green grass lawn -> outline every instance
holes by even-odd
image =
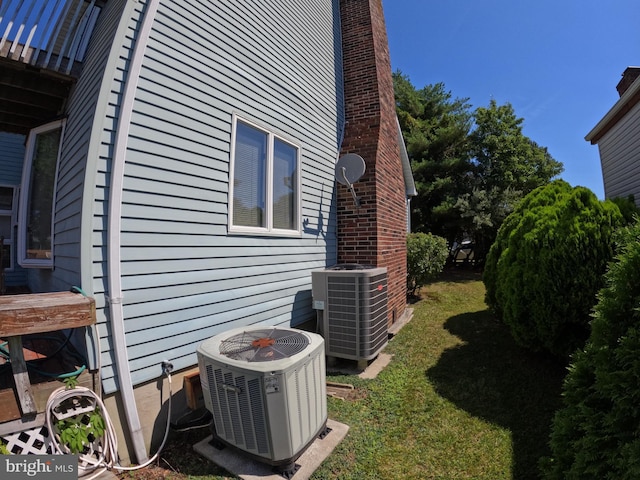
[[[332,381],[349,382],[364,390],[366,397],[356,402],[330,400],[330,417],[350,426],[350,434],[312,478],[363,479],[367,478],[466,479],[522,479],[537,478],[537,461],[546,452],[551,418],[558,405],[564,368],[544,358],[530,354],[516,346],[505,327],[494,319],[484,303],[484,288],[479,274],[463,273],[447,275],[421,290],[421,300],[414,305],[414,317],[390,343],[385,351],[394,355],[392,363],[374,380],[362,381],[348,377],[330,377]]]
[[[506,328],[492,317],[484,302],[484,287],[478,273],[453,272],[422,289],[420,301],[412,305],[414,318],[391,341],[385,351],[393,355],[391,363],[374,380],[364,380],[351,376],[329,376],[328,380],[355,385],[358,392],[354,400],[329,399],[329,417],[350,426],[349,434],[311,478],[319,479],[538,479],[537,461],[546,454],[551,418],[559,403],[564,367],[545,358],[528,353],[515,345]],[[160,465],[185,475],[171,478],[223,478],[224,473],[178,446],[188,440],[193,444],[208,435],[207,431],[175,436],[164,454]]]

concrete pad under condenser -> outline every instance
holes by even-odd
[[[362,362],[357,362],[353,360],[332,357],[328,357],[327,366],[327,375],[333,375],[339,374],[344,375],[353,375],[365,379],[375,379],[380,372],[389,364],[393,356],[391,354],[379,353],[378,356],[369,363],[364,366],[361,365]]]
[[[359,377],[363,379],[375,379],[380,372],[389,364],[393,356],[389,354],[384,353],[380,353],[372,363],[368,365],[365,370],[358,374]]]
[[[274,472],[272,466],[257,461],[245,456],[239,451],[230,447],[226,447],[220,450],[210,444],[212,437],[210,436],[194,445],[194,450],[212,462],[244,480],[283,480],[284,477]],[[303,454],[294,462],[301,467],[290,480],[307,480],[344,438],[349,430],[347,425],[328,419],[326,426],[332,430],[322,439],[316,438]]]
[[[413,312],[413,308],[406,308],[402,316],[393,324],[389,328],[388,332],[391,337],[397,335],[402,328],[408,323],[412,320],[414,311]]]

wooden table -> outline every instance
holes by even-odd
[[[0,296],[0,337],[8,339],[10,358],[16,390],[23,416],[36,415],[37,409],[32,392],[24,356],[21,335],[49,332],[92,325],[96,320],[94,299],[76,293],[66,292]]]

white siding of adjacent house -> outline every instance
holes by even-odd
[[[311,271],[336,262],[334,170],[343,123],[341,59],[337,0],[202,2],[195,0],[161,0],[148,43],[136,93],[126,155],[121,236],[123,302],[127,348],[133,382],[138,384],[160,376],[160,361],[169,358],[177,369],[196,365],[195,349],[201,341],[226,329],[249,324],[296,325],[315,317],[311,305]],[[301,237],[228,235],[227,228],[231,126],[233,113],[293,140],[302,150],[302,217],[305,227]],[[97,303],[102,350],[103,387],[107,393],[117,389],[106,303],[108,185],[123,81],[126,77],[133,33],[131,29],[125,37],[117,39],[118,70],[111,72],[110,101],[105,110],[102,136],[94,176],[97,181],[93,209],[91,291]],[[126,22],[136,29],[140,6]]]
[[[598,141],[603,175],[605,194],[606,198],[625,197],[629,195],[634,195],[636,203],[640,207],[640,103],[638,103],[612,128]]]

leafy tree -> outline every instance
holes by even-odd
[[[419,90],[415,88],[407,77],[400,72],[395,72],[394,77],[394,85],[398,116],[410,159],[418,196],[412,200],[412,225],[415,231],[428,232],[444,237],[451,243],[461,235],[459,212],[454,208],[461,193],[470,190],[471,184],[468,137],[472,124],[472,116],[467,99],[453,98],[451,93],[445,90],[444,84],[429,85]]]
[[[509,103],[500,106],[492,99],[488,108],[480,107],[474,112],[475,128],[470,137],[473,158],[477,168],[477,173],[488,190],[495,187],[503,191],[510,189],[526,194],[539,186],[547,183],[555,176],[563,171],[562,165],[551,157],[546,148],[541,147],[522,133],[523,119],[516,116],[513,108]]]
[[[554,418],[551,436],[551,457],[541,462],[544,478],[551,480],[578,479],[599,479],[631,480],[640,478],[640,438],[637,431],[640,420],[640,385],[638,381],[640,377],[640,223],[637,221],[620,234],[617,260],[612,262],[606,275],[606,286],[599,293],[593,316],[591,334],[585,348],[575,355],[564,385],[563,405]]]
[[[543,350],[564,358],[583,345],[589,333],[589,315],[596,301],[596,294],[603,284],[602,276],[613,255],[613,236],[616,228],[624,223],[617,206],[610,201],[600,202],[590,190],[583,187],[573,187],[560,179],[530,193],[503,223],[487,257],[484,275],[487,302],[509,327],[514,338],[518,343],[534,351]]]
[[[472,112],[467,98],[454,98],[441,82],[418,90],[402,72],[395,72],[394,80],[397,111],[411,163],[418,194],[412,201],[412,224],[415,231],[430,232],[443,237],[450,243],[468,238],[475,242],[474,257],[482,261],[502,222],[524,196],[535,188],[548,182],[562,171],[562,165],[551,157],[546,148],[541,147],[522,133],[523,118],[518,118],[510,104],[499,106],[494,100],[485,108],[479,108]]]
[[[546,184],[563,171],[562,164],[553,159],[546,149],[524,135],[522,131],[523,119],[517,117],[512,106],[508,104],[498,106],[495,100],[491,100],[489,107],[478,107],[474,112],[475,126],[469,137],[473,165],[475,166],[473,189],[461,196],[457,204],[462,217],[466,219],[466,226],[474,235],[476,246],[476,254],[482,259],[495,238],[498,228],[523,197],[536,188]]]

